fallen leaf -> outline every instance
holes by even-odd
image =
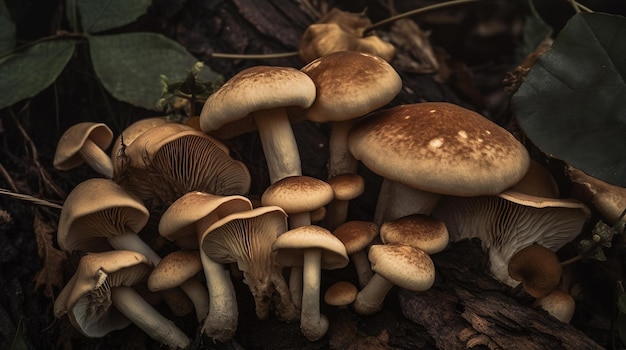
[[[35,211],[33,227],[37,243],[39,257],[43,260],[44,264],[41,270],[37,272],[34,278],[35,282],[35,289],[43,287],[43,294],[47,297],[53,299],[53,286],[61,288],[64,282],[61,267],[67,256],[64,252],[54,247],[53,242],[53,234],[56,230],[55,226],[43,218],[39,211]]]

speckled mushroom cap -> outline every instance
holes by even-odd
[[[434,282],[435,276],[435,269],[434,264],[428,254],[417,248],[406,245],[386,244],[371,246],[368,255],[373,271],[380,275],[395,285],[408,290],[415,291],[421,291],[428,290]]]
[[[310,212],[329,203],[333,198],[334,193],[332,187],[324,181],[308,176],[290,176],[282,179],[269,186],[262,195],[261,200],[262,205],[267,206],[275,205],[280,207],[289,214]]]
[[[380,236],[383,243],[390,244],[404,244],[413,246],[422,250],[429,254],[434,254],[446,248],[449,240],[449,234],[444,222],[427,215],[419,214],[413,214],[393,220],[385,222],[380,226]]]
[[[276,252],[276,260],[284,266],[303,266],[303,257],[305,249],[318,248],[322,250],[321,259],[321,268],[327,270],[342,268],[348,264],[349,260],[346,250],[342,242],[329,231],[319,226],[313,225],[296,227],[281,234],[272,245],[272,250]]]
[[[349,137],[349,148],[351,153],[372,171],[386,178],[420,190],[443,194],[462,196],[473,196],[499,193],[516,183],[526,174],[530,161],[527,150],[512,134],[479,114],[459,106],[443,102],[429,102],[403,105],[374,113],[357,124],[352,130]]]
[[[230,123],[247,123],[241,120],[256,111],[296,106],[306,108],[312,104],[315,98],[315,84],[307,75],[294,68],[273,66],[254,66],[241,71],[231,78],[206,100],[200,115],[200,127],[205,132],[212,132]],[[249,132],[250,127],[240,129]]]
[[[364,249],[379,235],[379,227],[375,223],[361,220],[352,220],[342,224],[335,229],[333,233],[344,245],[348,254],[351,254]]]
[[[365,190],[365,181],[363,177],[357,174],[351,173],[343,173],[330,177],[326,182],[331,185],[334,193],[334,199],[339,200],[351,200],[361,195]]]
[[[155,267],[148,277],[147,282],[148,288],[152,291],[159,291],[177,287],[197,274],[202,270],[202,265],[200,256],[198,250],[178,250],[167,254]]]
[[[328,287],[324,294],[324,302],[329,305],[338,306],[346,306],[351,304],[355,299],[358,292],[358,288],[353,284],[349,282],[345,281],[339,281],[334,283]]]
[[[300,70],[305,73],[314,81],[317,88],[317,96],[314,103],[304,111],[305,117],[310,120],[317,122],[342,121],[360,117],[386,105],[398,94],[402,86],[401,79],[393,67],[382,58],[367,53],[352,51],[342,51],[323,56],[311,62]]]
[[[87,122],[82,122],[74,125],[67,129],[61,137],[57,144],[55,155],[53,161],[53,166],[60,170],[68,170],[81,165],[85,161],[77,154],[87,140],[89,140],[96,144],[100,149],[105,150],[109,147],[113,139],[113,133],[107,125],[103,123]]]

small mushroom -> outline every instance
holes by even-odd
[[[330,231],[318,226],[311,225],[297,227],[279,235],[272,245],[272,249],[276,254],[276,260],[284,266],[303,266],[303,291],[300,318],[300,327],[302,332],[308,340],[313,341],[318,340],[326,334],[329,325],[327,317],[320,313],[320,295],[321,269],[335,269],[345,267],[349,261],[344,245]]]
[[[332,187],[334,194],[334,198],[328,205],[327,214],[322,226],[332,231],[336,229],[340,225],[344,223],[348,215],[349,203],[352,200],[363,194],[365,190],[365,181],[363,177],[355,173],[346,173],[342,174],[339,174],[328,179],[327,182]]]
[[[107,125],[102,123],[86,122],[82,122],[72,126],[65,131],[58,142],[53,162],[53,166],[59,170],[70,170],[86,162],[92,169],[108,178],[113,178],[113,164],[111,159],[105,151],[110,145],[113,139],[113,133]]]
[[[101,337],[112,331],[124,328],[133,323],[143,330],[152,338],[171,348],[187,348],[190,344],[190,339],[171,321],[166,318],[157,311],[132,288],[133,285],[146,279],[152,269],[152,265],[149,259],[140,253],[123,250],[115,250],[106,252],[90,253],[82,257],[75,273],[56,299],[54,306],[54,314],[58,318],[68,315],[71,323],[86,336],[93,337]]]
[[[433,285],[435,277],[435,267],[429,255],[417,248],[406,245],[388,244],[370,246],[368,255],[374,274],[366,286],[359,291],[352,307],[359,315],[368,315],[376,313],[382,309],[385,298],[394,285],[412,291],[426,291]]]
[[[575,312],[575,299],[568,293],[560,289],[556,289],[547,295],[536,300],[533,304],[535,307],[539,307],[547,312],[558,320],[564,323],[570,323],[571,320]]]
[[[333,234],[343,243],[355,269],[360,288],[364,287],[373,275],[367,255],[367,248],[371,243],[379,234],[379,226],[369,221],[357,220],[351,220],[341,225],[334,230]]]
[[[620,221],[625,222],[626,216],[621,216],[626,208],[626,188],[614,185],[598,179],[585,173],[579,169],[569,166],[567,171],[573,183],[573,192],[577,198],[590,204],[606,221],[612,225],[617,225]]]
[[[353,284],[349,282],[345,281],[339,281],[334,283],[325,290],[324,297],[324,302],[329,305],[334,306],[341,308],[345,308],[351,304],[352,304],[355,299],[358,292],[357,287]]]
[[[214,93],[208,97],[202,109],[199,121],[202,130],[207,133],[214,132],[231,124],[242,123],[246,120],[258,129],[270,177],[271,184],[285,177],[302,175],[301,162],[296,141],[287,112],[288,107],[308,108],[314,101],[316,94],[316,87],[312,80],[305,74],[291,67],[264,66],[254,66],[241,71],[231,78]]]
[[[208,313],[209,307],[209,300],[207,290],[203,288],[198,280],[194,278],[202,269],[201,260],[198,251],[184,250],[174,251],[164,256],[164,257],[154,269],[148,278],[147,282],[149,290],[155,292],[180,287],[191,300],[195,310],[198,322],[204,320]]]
[[[562,270],[562,266],[555,252],[539,244],[535,243],[521,249],[516,252],[511,258],[508,263],[508,273],[511,278],[522,283],[523,289],[529,294],[535,298],[542,298],[555,290],[560,282]]]

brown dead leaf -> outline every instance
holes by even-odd
[[[47,297],[53,299],[53,286],[61,288],[64,282],[61,267],[67,256],[64,252],[55,248],[53,244],[53,234],[56,230],[55,225],[44,219],[37,209],[34,218],[33,227],[37,242],[39,256],[44,262],[42,269],[36,273],[34,278],[35,282],[35,289],[43,287],[43,294]]]

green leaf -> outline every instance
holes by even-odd
[[[619,311],[624,314],[626,314],[626,294],[625,292],[621,292],[618,296],[618,303],[617,301]]]
[[[186,78],[188,70],[192,68],[197,61],[183,46],[159,34],[149,33],[132,33],[126,34],[99,36],[89,36],[89,40],[92,60],[96,74],[106,88],[115,98],[135,105],[154,110],[162,92],[161,75],[166,75],[171,81],[182,80]]]
[[[0,0],[0,55],[11,50],[15,47],[16,39],[16,33],[15,24],[12,19],[11,15],[8,10],[6,6],[5,2]]]
[[[119,27],[133,22],[142,15],[146,13],[153,0],[76,0],[80,15],[83,31],[87,33],[96,33]]]
[[[573,16],[556,38],[552,49],[539,58],[518,90],[512,97],[513,111],[526,135],[541,149],[549,155],[560,159],[594,177],[619,186],[626,186],[626,143],[622,140],[626,134],[626,60],[626,46],[623,39],[626,35],[626,17],[596,13],[584,13]]]
[[[56,40],[37,43],[24,50],[7,56],[0,60],[0,101],[0,109],[11,105],[17,102],[34,96],[53,83],[71,58],[74,51],[75,41],[71,40]]]
[[[552,34],[552,27],[546,24],[540,16],[535,10],[532,1],[528,1],[530,6],[532,14],[526,17],[523,29],[522,44],[516,52],[517,61],[521,62],[531,53],[547,38]]]

